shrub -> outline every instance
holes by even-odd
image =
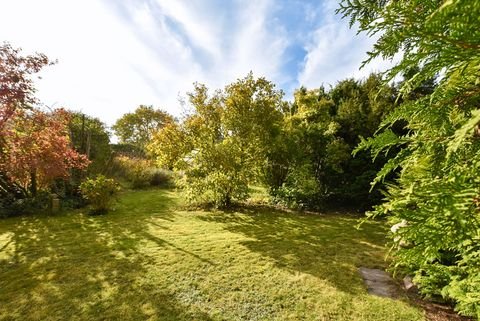
[[[150,165],[147,160],[134,159],[136,160],[131,160],[127,162],[126,173],[126,177],[128,181],[132,183],[132,188],[136,189],[148,187],[150,184],[151,176]]]
[[[172,181],[172,176],[170,172],[156,168],[150,160],[139,158],[133,158],[126,156],[119,156],[114,159],[113,170],[112,168],[113,174],[129,182],[134,189],[143,188],[150,186],[168,186]]]
[[[274,197],[275,201],[288,207],[299,209],[318,209],[320,189],[317,181],[311,174],[311,167],[307,164],[294,168],[289,173],[283,185],[275,191]]]
[[[81,208],[86,206],[87,204],[86,200],[83,198],[79,188],[79,186],[82,182],[81,173],[75,173],[71,178],[67,180],[63,179],[58,179],[53,182],[50,186],[50,192],[58,196],[61,201],[61,207],[65,209],[76,209]]]
[[[51,201],[49,192],[44,191],[40,191],[36,196],[32,196],[23,198],[16,198],[12,195],[8,195],[0,200],[0,217],[6,217],[17,216],[27,214],[32,214],[44,211],[48,209]]]
[[[229,172],[223,172],[213,169],[208,173],[197,170],[187,171],[187,173],[180,182],[180,186],[183,187],[185,198],[192,205],[212,205],[218,208],[225,208],[230,206],[236,201],[242,201],[247,199],[249,193],[247,181],[242,175]]]
[[[173,174],[171,171],[155,168],[149,170],[151,175],[150,180],[150,185],[153,186],[170,186],[173,182],[174,179]]]
[[[90,204],[92,208],[92,214],[102,214],[107,212],[110,208],[115,196],[119,190],[119,186],[114,179],[109,179],[102,175],[99,175],[95,178],[90,178],[83,182],[80,186],[80,190],[82,195]]]

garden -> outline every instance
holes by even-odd
[[[276,83],[251,72],[217,89],[196,81],[181,102],[185,112],[174,115],[152,105],[141,105],[120,117],[111,127],[98,118],[74,109],[45,107],[37,96],[36,78],[45,67],[55,69],[56,62],[42,53],[28,54],[7,42],[0,45],[0,320],[465,320],[480,318],[480,28],[480,2],[469,0],[433,1],[377,1],[341,0],[336,11],[359,32],[375,38],[364,65],[379,58],[390,60],[392,67],[360,79],[346,78],[330,86],[297,87],[289,100]],[[376,296],[362,278],[362,269],[375,269],[388,274],[397,290],[394,296]],[[407,290],[402,287],[403,280],[410,282]]]

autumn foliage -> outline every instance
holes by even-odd
[[[19,49],[14,49],[8,44],[3,44],[0,48],[0,174],[3,179],[0,192],[8,192],[9,188],[6,182],[28,188],[34,193],[38,187],[46,187],[53,179],[67,177],[73,168],[84,169],[88,164],[88,159],[74,150],[71,145],[68,129],[69,113],[61,109],[50,112],[45,112],[33,107],[38,102],[34,95],[35,90],[33,84],[32,75],[40,71],[42,67],[51,63],[44,54],[21,56]]]
[[[43,67],[53,63],[43,54],[39,54],[24,56],[20,55],[21,50],[13,48],[10,44],[6,43],[0,46],[0,132],[3,130],[7,122],[15,113],[16,109],[24,108],[37,102],[37,100],[34,96],[35,91],[31,75],[39,72]]]
[[[11,118],[11,122],[5,132],[3,152],[0,157],[0,170],[13,180],[26,187],[31,183],[32,175],[36,175],[38,186],[45,186],[56,178],[64,178],[68,176],[72,168],[84,169],[88,164],[88,159],[74,150],[71,146],[68,130],[69,114],[64,110],[60,109],[49,113],[36,110],[29,112],[18,112]]]

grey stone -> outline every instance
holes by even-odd
[[[415,291],[417,288],[413,282],[413,280],[411,276],[405,276],[403,279],[403,283],[405,290],[410,291]]]
[[[382,270],[378,269],[371,269],[363,267],[359,267],[359,272],[363,279],[367,287],[368,293],[382,297],[394,298],[398,297],[398,287],[394,280],[390,276],[389,274]]]

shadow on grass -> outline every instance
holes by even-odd
[[[365,223],[360,231],[356,229],[357,219],[349,216],[307,215],[259,207],[248,207],[229,212],[192,212],[178,211],[177,195],[171,191],[148,190],[124,193],[116,209],[104,216],[89,216],[80,211],[66,213],[52,217],[38,216],[0,220],[0,319],[35,320],[69,319],[76,320],[222,320],[227,319],[250,320],[280,319],[291,314],[293,320],[309,316],[321,318],[319,313],[345,315],[356,309],[352,302],[364,303],[364,286],[355,269],[359,266],[375,267],[384,265],[383,254],[384,230],[375,223]],[[308,277],[305,284],[290,274],[301,272],[315,277]],[[353,297],[346,294],[361,294]]]
[[[145,238],[154,242],[158,245],[172,248],[179,252],[181,252],[188,255],[193,257],[202,262],[207,263],[210,265],[217,265],[210,260],[202,257],[190,251],[181,248],[172,243],[153,235],[149,233],[141,233],[141,235],[145,237]]]
[[[150,318],[164,320],[211,320],[208,314],[183,303],[167,288],[157,288],[142,278],[148,274],[147,258],[138,253],[138,248],[146,238],[154,239],[158,246],[171,247],[205,261],[195,254],[177,247],[170,243],[145,233],[146,226],[152,222],[161,227],[163,221],[174,221],[173,213],[169,209],[175,204],[175,199],[168,194],[152,196],[155,191],[127,194],[117,210],[105,216],[92,217],[79,212],[53,217],[30,217],[3,220],[0,224],[0,248],[0,319],[23,320],[33,319],[38,320],[64,319],[77,320],[145,320]]]
[[[286,211],[259,206],[238,208],[233,211],[223,211],[204,216],[200,219],[223,224],[226,230],[246,236],[250,239],[241,243],[249,249],[274,260],[275,264],[280,268],[309,274],[324,280],[339,290],[352,294],[364,293],[364,286],[358,274],[357,268],[361,266],[372,267],[384,267],[386,263],[383,255],[385,241],[386,229],[381,227],[375,222],[366,222],[357,230],[358,220],[355,216],[308,214]]]

